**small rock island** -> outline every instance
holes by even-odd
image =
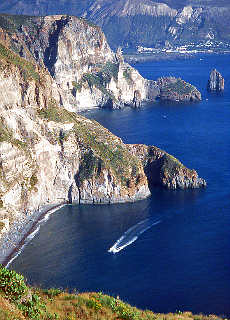
[[[210,74],[210,77],[208,81],[207,90],[213,92],[219,92],[224,91],[224,79],[220,72],[219,72],[215,69],[213,69]]]

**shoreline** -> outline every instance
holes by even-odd
[[[170,60],[174,60],[178,59],[183,60],[192,59],[200,55],[208,55],[206,56],[215,55],[223,55],[230,54],[230,50],[225,50],[221,51],[216,51],[208,52],[210,51],[190,52],[188,51],[184,53],[180,52],[173,52],[169,53],[163,52],[152,53],[154,52],[148,53],[135,53],[137,52],[131,53],[124,53],[124,58],[127,63],[135,65],[135,64],[147,62],[161,61]]]
[[[4,233],[0,241],[0,262],[4,267],[8,267],[13,261],[22,251],[24,247],[34,236],[39,230],[42,223],[48,219],[50,215],[67,204],[67,202],[63,202],[58,204],[43,205],[39,211],[35,211],[26,219],[23,215],[19,220],[15,221],[9,230],[4,236]]]

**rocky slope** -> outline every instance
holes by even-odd
[[[79,0],[77,3],[73,0],[54,1],[30,0],[2,0],[0,6],[0,12],[19,14],[39,15],[62,14],[81,15],[102,27],[106,35],[111,46],[116,49],[119,45],[130,48],[136,48],[136,46],[153,47],[164,47],[166,43],[173,45],[182,45],[190,43],[197,44],[204,44],[208,42],[229,44],[230,40],[230,29],[228,22],[230,18],[229,7],[229,1],[223,0],[162,0],[119,0],[115,1],[107,0]]]

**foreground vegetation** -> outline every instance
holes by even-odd
[[[68,320],[82,319],[87,320],[113,320],[111,319],[143,320],[221,320],[221,318],[213,315],[206,316],[202,315],[194,315],[189,312],[181,312],[166,314],[157,314],[147,310],[144,311],[131,306],[123,301],[118,297],[113,297],[100,293],[71,293],[53,288],[44,290],[36,288],[31,288],[26,285],[23,276],[18,274],[14,271],[5,268],[0,265],[0,320],[23,320],[21,319],[49,320],[53,319]]]

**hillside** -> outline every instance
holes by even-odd
[[[230,29],[228,21],[230,20],[229,2],[225,0],[182,0],[178,1],[172,0],[159,0],[155,1],[149,0],[120,0],[116,1],[104,0],[72,1],[45,1],[41,0],[33,1],[23,0],[19,1],[11,0],[7,1],[3,0],[0,5],[0,12],[16,14],[38,15],[59,14],[67,14],[83,16],[102,27],[105,33],[111,47],[116,48],[121,45],[124,48],[130,48],[134,49],[138,46],[160,48],[166,47],[167,48],[190,45],[194,48],[201,48],[207,50],[218,47],[221,50],[228,48],[230,40]]]
[[[113,320],[117,319],[124,320],[192,320],[222,320],[222,318],[214,315],[207,316],[203,315],[194,315],[190,312],[181,312],[166,314],[158,314],[148,310],[140,310],[124,302],[118,297],[109,296],[102,293],[68,293],[68,291],[63,291],[59,289],[52,288],[43,290],[38,288],[31,288],[27,286],[22,275],[17,274],[15,271],[10,271],[0,266],[0,320],[23,320],[27,319],[44,320],[53,320],[57,319],[62,320]],[[14,288],[12,288],[11,282],[14,282]]]

